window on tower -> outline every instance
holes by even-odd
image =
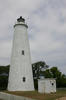
[[[23,82],[27,81],[26,80],[25,76],[24,78],[23,76]]]
[[[24,55],[24,50],[22,50],[22,55]]]
[[[54,84],[55,83],[52,83],[52,87]]]

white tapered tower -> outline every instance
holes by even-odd
[[[28,27],[25,23],[25,19],[21,17],[19,19],[18,17],[16,24],[14,26],[14,31],[13,46],[12,51],[11,62],[9,74],[8,89],[10,91],[30,91],[34,90],[33,76],[32,73],[31,60],[30,53],[29,44],[27,30]]]

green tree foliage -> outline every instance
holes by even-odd
[[[0,76],[0,90],[6,90],[7,88],[8,80],[8,76]]]
[[[47,78],[52,78],[52,75],[49,69],[46,69],[43,73],[44,77]]]
[[[0,90],[4,90],[7,89],[8,80],[9,70],[9,65],[7,66],[0,66]]]
[[[44,74],[42,72],[49,67],[44,61],[40,61],[32,64],[33,73],[33,77],[37,78],[38,80],[40,77],[40,75]]]
[[[55,78],[56,80],[57,87],[66,87],[66,75],[62,74],[58,69],[58,67],[53,67],[49,69],[44,72],[45,79],[46,78]]]
[[[59,78],[63,75],[62,74],[58,69],[57,67],[52,67],[50,70],[52,74],[52,77],[55,78]]]
[[[35,82],[34,81],[36,88],[35,86],[36,90],[38,86],[37,79],[41,78],[39,77],[42,76],[46,78],[55,78],[56,79],[57,87],[60,87],[58,88],[62,87],[66,87],[66,75],[62,74],[63,73],[59,71],[58,68],[59,67],[53,67],[49,69],[48,67],[49,67],[46,63],[41,61],[42,62],[37,62],[33,64],[32,63],[33,73],[34,80]],[[47,70],[47,68],[48,68],[48,69]]]
[[[4,73],[8,74],[9,72],[9,67],[11,66],[7,65],[9,66],[0,66],[0,74]]]
[[[35,89],[38,89],[38,80],[40,77],[41,76],[45,76],[43,74],[44,70],[46,70],[49,66],[43,61],[38,61],[40,62],[33,63],[32,66],[33,73],[34,83]]]

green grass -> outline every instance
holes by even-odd
[[[23,92],[19,91],[20,92],[15,91],[15,92],[4,91],[4,92],[16,95],[21,96],[23,96],[31,98],[38,100],[56,100],[57,98],[66,97],[66,90],[57,90],[57,92],[55,93],[47,94],[43,94],[39,93],[36,91],[27,92]]]

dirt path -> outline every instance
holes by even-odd
[[[63,98],[55,99],[58,100],[66,100],[66,97],[61,97]]]

